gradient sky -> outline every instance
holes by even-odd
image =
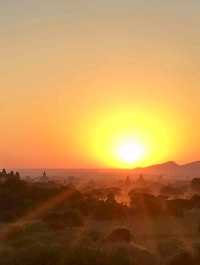
[[[169,160],[183,162],[200,159],[200,119],[200,74],[200,0],[174,0],[164,1],[156,0],[92,1],[82,0],[43,0],[9,0],[0,2],[0,118],[1,124],[0,147],[0,167],[72,167],[119,167],[113,153],[114,142],[118,138],[125,139],[130,136],[140,141],[149,148],[149,155],[136,165],[144,165]]]

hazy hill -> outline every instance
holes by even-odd
[[[139,174],[152,175],[163,175],[171,177],[183,177],[183,178],[187,177],[189,178],[200,177],[200,161],[197,161],[181,165],[180,165],[173,161],[170,161],[162,164],[158,164],[142,168],[137,168],[133,169],[133,173]]]

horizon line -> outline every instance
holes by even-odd
[[[139,166],[130,168],[120,167],[122,168],[112,167],[82,167],[78,168],[74,167],[48,167],[10,167],[1,167],[1,169],[6,168],[4,169],[11,170],[44,170],[42,171],[49,170],[129,170],[127,171],[132,170],[140,168],[144,168],[156,165],[160,165],[168,163],[174,163],[178,165],[178,166],[190,164],[191,163],[200,162],[200,160],[195,160],[188,162],[177,163],[175,160],[167,160],[169,161],[154,163],[155,164],[150,164],[146,166]]]

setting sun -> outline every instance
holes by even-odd
[[[143,167],[155,163],[167,160],[167,157],[171,156],[170,150],[173,150],[174,146],[178,146],[178,140],[176,136],[176,132],[171,121],[171,117],[164,112],[159,114],[145,109],[141,110],[135,106],[134,112],[133,114],[128,106],[122,110],[117,109],[110,111],[106,110],[99,113],[94,113],[94,118],[89,122],[96,125],[95,126],[92,131],[87,128],[84,134],[89,136],[90,140],[90,144],[89,146],[91,159],[96,159],[96,162],[104,167],[127,168]],[[85,140],[85,144],[84,149],[88,151],[88,141]]]
[[[117,148],[117,155],[120,161],[128,165],[130,165],[142,159],[145,153],[145,149],[143,145],[137,142],[133,142],[135,141],[131,139],[129,139],[121,142]]]

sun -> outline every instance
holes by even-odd
[[[144,158],[145,152],[145,147],[140,143],[131,139],[125,139],[119,143],[116,149],[116,154],[120,162],[123,164],[131,165],[139,161]]]

